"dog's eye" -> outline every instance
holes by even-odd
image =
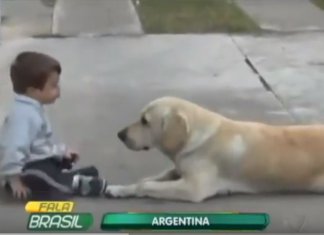
[[[143,116],[141,119],[141,123],[144,125],[148,125],[148,123],[147,119]]]

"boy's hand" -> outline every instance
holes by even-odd
[[[22,182],[20,178],[20,176],[16,175],[18,176],[13,176],[9,178],[9,182],[14,198],[16,198],[20,200],[25,199],[29,196],[30,192],[30,189],[25,186]]]
[[[78,152],[72,149],[68,149],[66,153],[66,156],[65,157],[73,162],[77,162],[79,159],[79,154],[77,153]]]

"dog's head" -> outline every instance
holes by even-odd
[[[176,98],[169,97],[165,97],[153,101],[144,108],[138,121],[125,128],[118,133],[119,139],[130,149],[139,151],[140,150],[148,150],[151,148],[157,148],[169,155],[174,155],[181,151],[188,141],[190,130],[190,125],[188,115],[186,111],[184,101]]]

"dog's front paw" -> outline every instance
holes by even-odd
[[[120,185],[110,185],[106,187],[105,194],[106,197],[113,198],[123,197],[124,195],[123,190],[124,186]]]
[[[134,185],[125,186],[121,185],[108,185],[105,190],[105,196],[109,198],[123,198],[133,196],[135,195],[135,189]]]

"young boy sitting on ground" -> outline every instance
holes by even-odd
[[[92,166],[83,168],[76,170],[71,169],[74,162],[78,160],[78,154],[70,150],[63,144],[58,144],[54,142],[51,127],[44,111],[43,105],[53,104],[60,95],[59,80],[61,72],[61,67],[59,62],[55,59],[45,54],[34,52],[22,52],[17,56],[10,69],[10,74],[15,96],[12,109],[6,118],[0,132],[0,159],[2,158],[0,168],[0,172],[4,179],[5,188],[11,192],[13,196],[19,199],[42,200],[50,199],[54,200],[64,195],[99,196],[104,190],[106,186],[106,181],[98,176],[98,172],[96,168]]]

